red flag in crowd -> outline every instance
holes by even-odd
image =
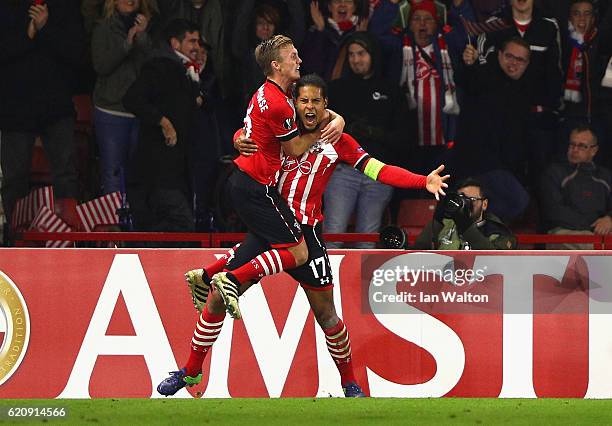
[[[30,228],[31,230],[35,230],[41,232],[70,232],[72,229],[57,215],[46,206],[44,205],[39,209],[38,213],[32,222]],[[72,243],[69,241],[50,240],[46,242],[46,247],[57,248],[69,247]]]
[[[115,225],[119,223],[119,218],[116,211],[121,207],[121,193],[118,191],[103,196],[77,206],[77,212],[82,223],[86,231],[89,232],[93,231],[96,226],[101,225]]]
[[[47,186],[32,190],[29,195],[17,201],[12,213],[11,226],[13,230],[21,226],[28,226],[36,216],[42,207],[47,207],[50,211],[54,211],[54,200],[52,186]]]

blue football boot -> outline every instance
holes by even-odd
[[[202,378],[202,374],[200,372],[196,377],[186,376],[186,370],[187,369],[183,368],[177,371],[170,372],[170,377],[165,379],[157,386],[157,390],[161,395],[168,396],[173,395],[181,389],[186,386],[192,386],[201,382]]]
[[[348,383],[347,385],[343,387],[343,391],[346,398],[361,398],[366,397],[359,385],[356,383]]]

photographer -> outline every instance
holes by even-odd
[[[516,239],[509,228],[497,216],[487,212],[488,200],[482,189],[480,182],[473,178],[467,178],[458,183],[456,191],[448,194],[444,199],[439,202],[432,221],[427,224],[417,239],[414,249],[464,250],[475,249],[482,250],[507,250],[516,248]]]

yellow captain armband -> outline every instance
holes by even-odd
[[[378,175],[383,167],[386,165],[382,162],[374,158],[370,158],[366,165],[364,170],[364,174],[374,180],[377,180]]]

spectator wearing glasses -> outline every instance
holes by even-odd
[[[497,54],[497,60],[483,64],[477,62],[478,54],[474,46],[468,45],[463,53],[464,67],[458,68],[457,81],[464,92],[461,115],[458,124],[456,143],[452,153],[452,163],[449,167],[457,178],[475,176],[487,187],[492,202],[493,212],[506,220],[519,216],[528,205],[529,197],[520,181],[524,174],[526,159],[526,127],[529,110],[529,87],[524,75],[530,61],[529,45],[522,38],[512,38],[503,44]]]
[[[601,152],[599,157],[604,165],[609,166],[609,150],[610,140],[606,137],[604,111],[609,101],[609,88],[603,90],[599,87],[606,69],[611,49],[612,40],[611,13],[597,24],[592,0],[573,0],[569,12],[569,20],[566,24],[567,28],[564,34],[562,62],[564,74],[564,89],[563,96],[564,102],[563,119],[560,135],[561,141],[567,141],[570,131],[581,123],[589,123],[598,138]],[[563,158],[564,143],[558,150],[559,158]]]
[[[566,162],[554,164],[543,174],[540,188],[541,192],[542,214],[550,234],[565,235],[609,235],[612,231],[612,200],[611,193],[612,181],[611,174],[609,170],[596,164],[594,158],[599,149],[597,139],[592,129],[587,126],[578,126],[570,134]],[[548,244],[547,249],[565,249],[572,250],[593,248],[591,244]]]
[[[529,164],[529,172],[532,178],[537,178],[555,151],[555,146],[558,122],[556,113],[560,106],[562,83],[560,64],[559,28],[555,20],[544,16],[538,8],[534,7],[534,0],[510,0],[510,7],[502,18],[508,26],[498,31],[481,34],[478,39],[478,45],[480,56],[479,61],[494,60],[497,50],[509,39],[515,37],[522,38],[530,46],[531,56],[529,66],[525,72],[525,78],[530,84],[529,98],[530,104],[529,125],[527,129]]]
[[[459,250],[507,250],[516,248],[516,239],[509,228],[495,215],[488,211],[489,200],[480,181],[471,176],[457,183],[455,191],[449,192],[447,196],[438,203],[432,221],[426,224],[416,241],[414,249]]]

